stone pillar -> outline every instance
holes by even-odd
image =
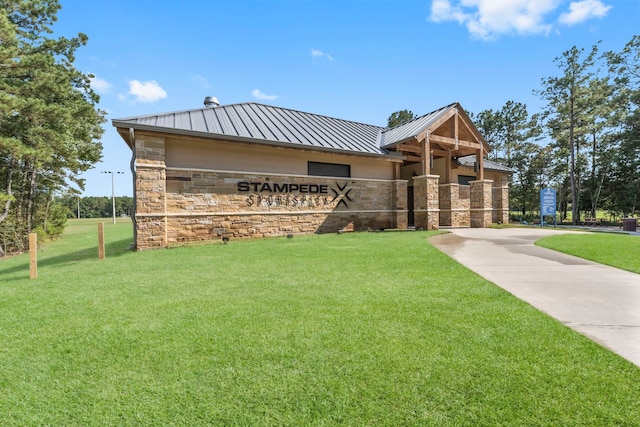
[[[469,218],[469,208],[470,208],[468,191],[460,191],[468,187],[464,186],[462,187],[456,183],[444,184],[439,186],[440,218],[440,226],[447,226],[458,227],[469,226],[470,221]]]
[[[416,228],[422,228],[430,230],[437,230],[439,227],[439,202],[438,187],[439,175],[422,175],[413,177],[414,187],[414,221]]]
[[[392,208],[393,212],[392,227],[398,229],[408,229],[407,188],[408,180],[394,180],[392,184],[392,201],[393,205]]]
[[[492,203],[492,180],[477,180],[470,182],[470,205],[471,227],[474,228],[482,228],[489,227],[492,222],[492,214],[493,210]]]
[[[459,188],[458,184],[440,184],[439,187],[439,222],[441,226],[452,226],[452,200],[456,199],[458,194]]]
[[[509,195],[508,178],[506,175],[502,175],[499,180],[493,188],[493,223],[500,223],[504,224],[509,222]]]
[[[136,204],[135,208],[136,222],[136,249],[141,250],[165,247],[167,243],[166,192],[165,149],[164,138],[141,136],[136,139],[137,160],[136,165]]]

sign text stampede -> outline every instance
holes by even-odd
[[[331,205],[334,201],[338,200],[338,206],[343,205],[348,208],[347,201],[353,201],[349,195],[351,189],[347,188],[348,184],[341,185],[336,184],[337,190],[324,184],[288,183],[251,182],[247,181],[241,181],[237,183],[237,189],[239,193],[253,193],[247,195],[246,202],[248,206],[273,206],[314,207],[327,206]],[[330,194],[330,191],[334,194],[332,198]]]
[[[250,192],[258,194],[249,194],[246,200],[247,206],[271,206],[316,207],[329,205],[332,201],[329,196],[329,189],[328,185],[318,184],[272,183],[264,182],[252,182],[242,181],[237,183],[237,188],[240,193],[246,193]]]

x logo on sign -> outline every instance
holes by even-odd
[[[333,202],[337,199],[341,199],[338,202],[337,207],[343,204],[348,209],[348,205],[345,199],[351,202],[355,201],[349,197],[349,193],[353,190],[351,188],[347,189],[348,183],[347,181],[343,186],[337,183],[336,184],[338,191],[332,187],[331,189],[334,194],[334,198],[330,201]]]

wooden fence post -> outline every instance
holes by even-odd
[[[29,233],[29,242],[30,264],[30,279],[36,279],[38,274],[37,271],[37,233]]]
[[[104,235],[104,223],[98,223],[98,255],[100,260],[103,260],[105,257]]]

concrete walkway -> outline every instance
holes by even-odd
[[[430,241],[436,247],[470,269],[514,295],[635,364],[640,367],[640,275],[621,270],[535,246],[534,241],[549,235],[567,232],[545,229],[512,228],[508,229],[452,229],[451,233],[434,236]]]

